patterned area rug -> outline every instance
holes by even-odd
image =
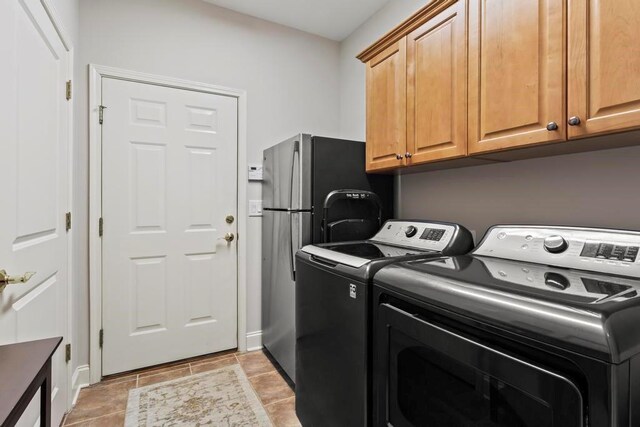
[[[269,418],[240,366],[235,365],[204,373],[131,390],[129,394],[126,414],[125,427],[178,426],[200,426],[204,425],[223,426],[272,426]]]

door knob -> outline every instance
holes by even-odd
[[[406,152],[404,156],[406,159],[407,157],[407,159],[412,157],[412,154],[408,152]]]
[[[396,154],[396,159],[398,160],[402,160],[403,158],[404,157],[400,154]]]
[[[0,293],[8,284],[15,284],[26,283],[29,279],[35,275],[35,272],[27,272],[20,276],[12,276],[8,274],[5,270],[0,270]]]
[[[233,241],[235,237],[233,233],[226,233],[223,239],[230,243],[231,242]]]
[[[558,124],[555,122],[549,122],[546,127],[547,130],[550,131],[554,131],[558,130]]]
[[[568,124],[571,126],[576,126],[580,124],[581,122],[580,118],[578,116],[574,116],[570,118],[569,117]]]
[[[229,224],[231,224],[233,223],[235,219],[233,215],[228,215],[225,217],[225,221]]]

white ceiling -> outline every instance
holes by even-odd
[[[287,26],[337,41],[342,41],[385,4],[390,0],[204,0],[218,6]]]

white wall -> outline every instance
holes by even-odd
[[[80,98],[83,106],[76,119],[79,124],[75,198],[77,202],[74,213],[80,253],[75,262],[75,273],[78,322],[81,327],[77,338],[78,364],[88,363],[88,249],[88,100],[87,64],[92,63],[198,81],[246,90],[248,94],[248,162],[261,163],[263,149],[301,131],[331,136],[338,135],[339,117],[338,73],[339,43],[226,10],[198,0],[82,0],[80,11],[80,31],[82,35],[77,62],[83,71],[77,77]],[[260,330],[260,264],[261,218],[249,218],[247,242],[248,249],[248,332]],[[249,183],[249,199],[260,199],[260,183]]]
[[[569,155],[466,168],[406,175],[399,178],[397,212],[398,217],[443,220],[459,222],[476,231],[479,239],[490,225],[498,223],[538,223],[614,227],[640,229],[637,213],[640,209],[640,199],[633,176],[640,158],[640,147],[628,148]],[[340,128],[342,137],[358,139],[365,138],[365,67],[354,57],[361,51],[424,5],[427,1],[395,0],[379,11],[344,41],[340,50],[340,69],[341,107]]]

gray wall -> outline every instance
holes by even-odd
[[[428,218],[459,222],[476,231],[479,239],[490,225],[500,223],[555,224],[640,229],[640,193],[637,188],[636,176],[640,157],[640,147],[627,148],[551,157],[408,175],[402,177],[401,215],[405,217]]]
[[[424,218],[460,222],[476,232],[479,239],[490,225],[498,223],[539,223],[614,227],[640,229],[640,196],[635,177],[640,159],[640,147],[626,148],[464,168],[405,175],[398,179],[399,185],[397,215],[404,218]],[[423,5],[426,1],[398,0],[391,2],[372,17],[342,43],[340,54],[341,115],[340,128],[342,136],[357,139],[365,138],[365,67],[354,56]]]
[[[226,10],[199,0],[82,0],[80,10],[80,31],[82,35],[77,62],[81,70],[77,78],[78,97],[82,106],[76,118],[79,128],[77,138],[74,228],[77,232],[78,254],[75,260],[76,302],[77,323],[79,328],[75,346],[78,350],[78,364],[88,363],[88,196],[88,64],[92,63],[197,81],[246,90],[248,95],[248,163],[261,163],[263,149],[302,131],[331,136],[338,135],[339,111],[338,79],[339,43]],[[248,218],[248,225],[248,302],[247,331],[252,332],[260,330],[260,262],[261,218]],[[259,183],[249,183],[248,199],[261,199],[261,188]]]

